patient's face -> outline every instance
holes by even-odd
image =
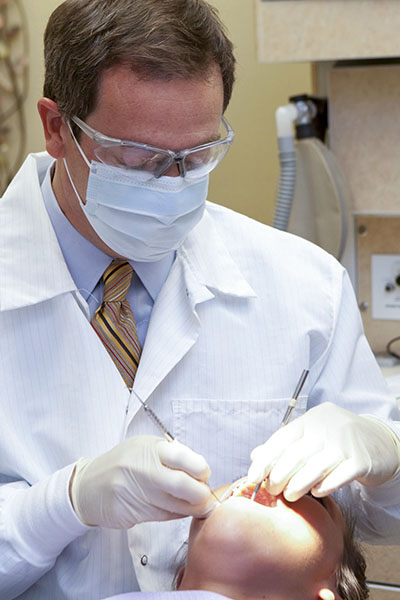
[[[282,496],[272,497],[262,487],[254,502],[249,499],[251,491],[242,479],[236,486],[225,486],[217,491],[223,501],[206,520],[193,519],[190,533],[188,556],[185,572],[179,589],[210,589],[233,598],[262,598],[300,600],[318,598],[320,588],[335,589],[335,573],[340,563],[343,551],[343,535],[345,526],[341,513],[332,498],[316,499],[308,495],[293,503],[287,502]]]

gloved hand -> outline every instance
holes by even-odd
[[[108,452],[92,460],[81,458],[78,462],[70,482],[70,495],[73,507],[79,519],[86,524],[118,529],[127,529],[140,522],[169,520],[191,515],[203,518],[216,506],[207,483],[211,471],[203,457],[177,441],[167,442],[162,438],[154,436],[135,436],[126,440]]]
[[[400,462],[400,444],[392,431],[377,418],[366,416],[360,416],[328,402],[313,408],[300,417],[275,432],[266,443],[255,448],[251,454],[252,463],[248,473],[249,483],[257,483],[265,478],[268,491],[275,495],[282,493],[288,501],[295,501],[311,490],[312,494],[317,497],[325,496],[356,479],[366,486],[377,486],[392,478],[399,468]]]

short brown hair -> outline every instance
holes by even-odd
[[[216,10],[204,0],[66,0],[51,14],[45,33],[45,71],[44,96],[55,101],[61,113],[68,118],[75,114],[84,120],[95,108],[101,73],[106,69],[116,65],[126,65],[145,78],[165,79],[206,77],[214,63],[220,68],[224,91],[224,111],[228,104],[233,88],[235,62],[232,45],[219,18]]]

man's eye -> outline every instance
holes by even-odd
[[[156,155],[145,152],[138,149],[124,149],[120,154],[120,162],[125,165],[128,166],[146,170],[155,170],[159,164],[160,160]]]

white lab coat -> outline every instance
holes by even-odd
[[[71,279],[43,204],[39,186],[49,162],[48,154],[30,155],[0,203],[0,429],[0,555],[0,597],[5,600],[22,594],[21,599],[96,599],[128,591],[169,589],[176,553],[187,533],[188,520],[138,525],[128,532],[84,527],[75,516],[69,502],[67,488],[72,466],[79,456],[93,457],[112,448],[128,435],[157,434],[134,395],[129,393],[113,362],[89,323],[87,306]],[[322,250],[297,237],[275,230],[211,203],[203,219],[180,248],[168,278],[155,302],[134,388],[136,393],[150,404],[175,437],[206,457],[212,469],[211,486],[229,482],[247,473],[250,451],[276,431],[302,369],[311,371],[293,417],[328,399],[358,413],[372,413],[384,419],[399,417],[365,339],[351,286],[342,267]],[[368,490],[357,484],[351,487],[361,535],[400,541],[400,514],[393,496],[400,497],[398,479],[377,490]]]

